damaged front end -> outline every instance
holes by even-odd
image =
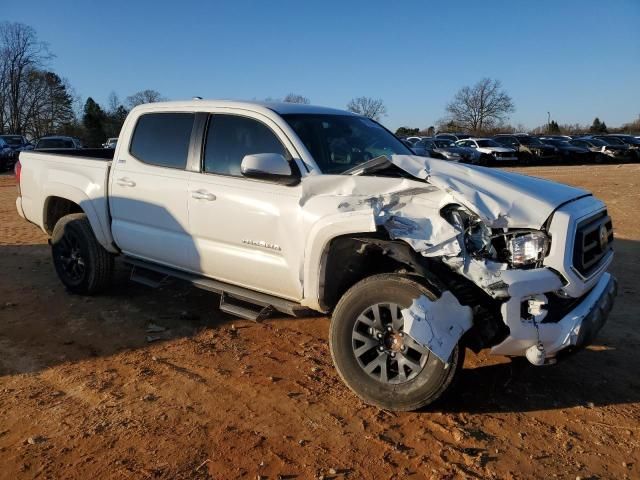
[[[413,253],[423,259],[421,268],[436,276],[446,284],[438,299],[416,298],[411,306],[402,311],[406,333],[446,363],[455,345],[465,336],[466,344],[475,350],[491,346],[493,353],[514,356],[525,356],[535,365],[553,362],[559,352],[588,344],[602,326],[611,308],[616,291],[616,280],[605,271],[612,259],[610,224],[604,204],[585,191],[544,180],[477,167],[462,166],[428,158],[395,155],[383,161],[372,160],[373,171],[395,168],[428,185],[417,189],[414,183],[380,195],[364,195],[339,204],[340,211],[347,212],[370,207],[375,225],[392,239],[408,245]],[[583,248],[592,248],[581,236],[593,235],[593,228],[599,229],[600,243],[597,259],[589,259],[588,274],[577,272],[578,237],[582,238]],[[367,176],[366,164],[350,174]]]

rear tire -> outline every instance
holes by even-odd
[[[87,295],[98,293],[109,286],[112,276],[114,264],[113,256],[106,251],[98,242],[93,232],[90,224],[85,214],[79,213],[64,216],[55,225],[51,239],[52,258],[56,272],[67,289],[73,293]]]
[[[394,274],[378,274],[360,281],[345,293],[334,310],[330,330],[330,348],[333,361],[340,376],[349,388],[365,402],[382,408],[397,411],[415,410],[435,402],[449,389],[462,366],[464,359],[464,349],[460,344],[456,345],[446,365],[426,348],[421,346],[402,331],[403,323],[400,310],[409,307],[413,300],[423,295],[435,301],[436,295],[425,286],[409,278]],[[382,352],[383,345],[395,345],[398,338],[402,346],[402,351],[389,349]],[[385,332],[382,339],[377,339],[377,333],[369,333],[377,330]],[[374,328],[370,329],[363,316],[367,316]],[[392,337],[392,341],[387,343],[386,336]],[[374,313],[372,309],[377,309],[378,316]]]

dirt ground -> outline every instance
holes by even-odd
[[[615,227],[617,255],[613,268],[621,286],[615,309],[594,346],[552,367],[535,367],[501,357],[468,354],[459,384],[446,402],[424,412],[395,414],[364,405],[342,384],[332,366],[327,341],[328,317],[304,319],[274,318],[258,325],[217,311],[217,296],[173,282],[155,290],[129,282],[124,267],[110,293],[88,299],[65,293],[53,270],[44,234],[18,217],[14,208],[16,192],[13,177],[0,175],[0,478],[86,478],[339,479],[577,478],[604,479],[640,478],[640,303],[640,165],[587,167],[530,167],[523,172],[587,188],[608,203]],[[147,333],[149,326],[158,326],[161,332]]]

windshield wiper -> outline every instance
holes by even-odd
[[[386,168],[391,163],[389,159],[386,155],[381,155],[353,167],[343,172],[342,171],[342,175],[359,175],[380,169]]]

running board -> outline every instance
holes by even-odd
[[[130,280],[153,288],[158,288],[167,277],[167,275],[163,275],[153,271],[133,266],[130,276]]]
[[[313,315],[312,311],[295,302],[205,277],[158,264],[130,257],[124,257],[124,262],[134,267],[131,278],[134,281],[153,287],[159,286],[160,282],[154,280],[154,274],[159,275],[163,278],[169,276],[183,280],[199,288],[210,291],[221,295],[220,309],[243,318],[254,320],[260,320],[275,310],[289,315],[296,316]],[[255,305],[255,309],[250,307]]]
[[[257,322],[269,317],[268,316],[276,310],[270,305],[260,308],[254,308],[256,306],[242,300],[237,299],[223,292],[220,298],[220,310],[224,312],[238,317]]]

